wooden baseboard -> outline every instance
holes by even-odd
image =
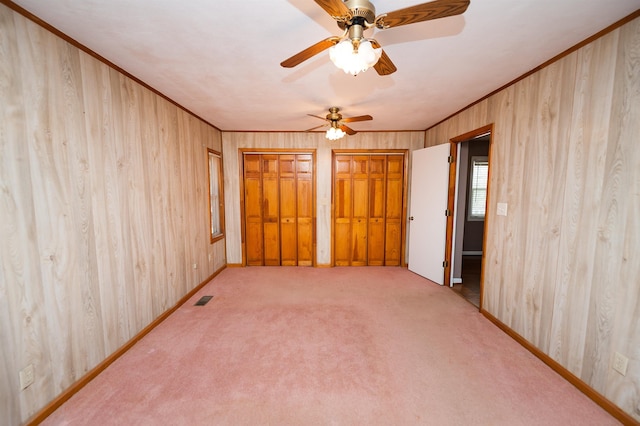
[[[479,311],[490,321],[537,357],[588,397],[618,420],[625,425],[633,425],[638,426],[640,423],[634,419],[612,402],[591,387],[559,363],[536,347],[523,337],[484,309]]]
[[[226,264],[212,274],[183,297],[171,308],[163,313],[126,343],[64,391],[41,410],[29,419],[26,424],[30,426],[39,424],[43,421],[69,399],[103,371],[116,360],[130,349],[136,343],[151,331],[191,298],[197,292],[205,285],[226,268]]]
[[[331,268],[334,266],[330,264],[317,264],[313,267],[320,268]],[[244,267],[244,265],[240,264],[227,264],[226,266],[229,268]]]

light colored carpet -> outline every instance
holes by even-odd
[[[452,292],[399,267],[345,267],[341,268],[252,267],[226,269],[189,301],[43,422],[48,425],[163,425],[611,425],[617,421],[478,313],[473,306]],[[202,295],[215,296],[206,306],[193,306]]]

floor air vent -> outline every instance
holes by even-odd
[[[195,306],[203,306],[207,304],[213,297],[214,296],[202,296],[195,304]]]

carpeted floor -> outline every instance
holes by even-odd
[[[384,267],[305,268],[301,267],[228,268],[46,420],[47,425],[413,425],[618,425],[612,417],[478,313],[476,308],[447,288],[438,286],[402,268]],[[206,306],[193,306],[204,295],[215,296]]]

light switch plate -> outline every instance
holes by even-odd
[[[627,371],[628,362],[628,358],[618,352],[615,352],[614,355],[613,365],[613,369],[622,375],[625,376]]]

